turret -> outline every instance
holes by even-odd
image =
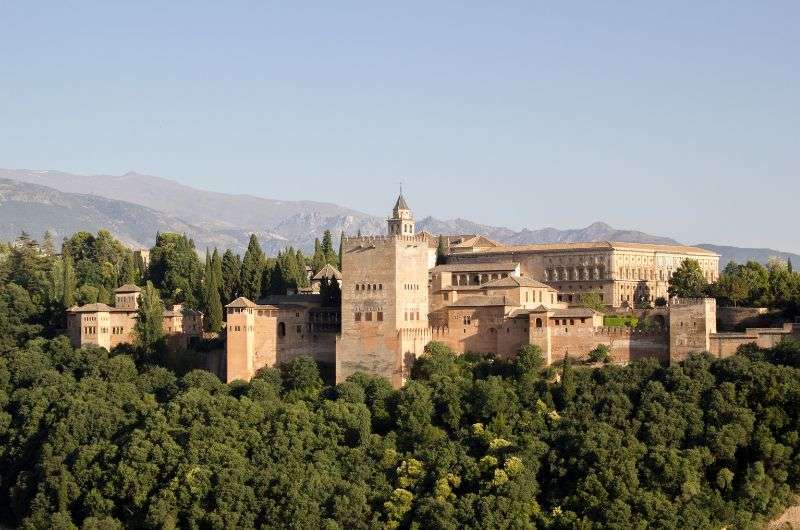
[[[392,217],[387,220],[388,226],[388,235],[405,235],[409,236],[415,234],[415,222],[412,213],[401,192],[396,202],[392,212]]]

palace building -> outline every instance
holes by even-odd
[[[114,290],[115,303],[113,308],[101,302],[72,307],[67,310],[67,329],[72,343],[75,347],[94,346],[104,347],[109,350],[120,344],[134,342],[134,328],[139,308],[139,298],[141,290],[137,285],[127,284]],[[163,319],[163,327],[167,346],[174,350],[186,348],[191,341],[202,336],[203,326],[203,316],[200,312],[186,308],[181,305],[174,305],[169,309],[165,309]]]
[[[503,357],[513,357],[524,344],[539,345],[548,363],[559,361],[566,356],[581,357],[599,345],[606,345],[614,362],[624,362],[643,357],[654,357],[664,362],[680,361],[692,352],[712,351],[729,356],[744,339],[769,344],[799,330],[749,330],[749,335],[716,333],[716,307],[714,299],[672,300],[667,307],[653,307],[657,297],[666,297],[669,278],[685,259],[697,259],[708,281],[717,280],[719,255],[694,247],[609,242],[506,246],[479,235],[443,236],[448,251],[445,264],[435,265],[439,236],[416,231],[414,216],[401,193],[387,222],[387,236],[345,237],[342,242],[342,271],[327,266],[324,275],[341,283],[341,307],[325,308],[319,295],[299,295],[275,297],[256,303],[241,297],[227,306],[226,381],[251,378],[261,367],[278,365],[299,355],[308,355],[334,369],[337,383],[359,371],[384,377],[397,387],[406,381],[414,362],[430,341],[439,341],[458,353],[481,352]],[[646,329],[604,326],[604,313],[580,305],[585,293],[598,293],[610,312],[626,306],[648,306],[654,326]]]

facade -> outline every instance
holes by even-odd
[[[597,293],[605,304],[611,307],[651,306],[658,297],[668,298],[667,292],[669,280],[675,270],[687,259],[697,260],[708,282],[716,281],[719,274],[719,255],[701,248],[676,245],[664,245],[612,242],[567,243],[507,246],[496,243],[491,247],[484,241],[480,247],[459,245],[452,247],[447,264],[466,263],[512,262],[520,264],[520,274],[550,285],[557,290],[562,301],[575,305],[579,304],[582,297],[589,293]]]
[[[102,303],[88,304],[80,307],[74,306],[67,311],[67,322],[68,334],[74,347],[95,346],[103,347],[109,350],[120,344],[134,343],[134,331],[139,305],[140,288],[134,285],[126,284],[114,290],[115,302],[114,308]],[[203,324],[203,317],[202,313],[177,305],[164,311],[163,325],[167,344],[172,349],[186,348],[191,340],[202,336]]]
[[[401,193],[387,222],[387,236],[345,237],[342,242],[342,271],[325,273],[341,282],[341,308],[322,308],[320,295],[276,296],[257,304],[241,297],[227,306],[227,381],[251,378],[262,366],[272,366],[306,354],[334,368],[337,383],[360,371],[384,377],[397,387],[404,383],[414,362],[430,341],[440,341],[457,353],[480,352],[511,358],[527,343],[539,346],[549,364],[569,356],[579,359],[601,344],[607,347],[614,362],[624,362],[652,356],[664,362],[679,362],[692,352],[709,351],[721,356],[733,354],[737,346],[749,342],[772,344],[786,336],[800,335],[800,324],[777,330],[748,329],[744,334],[716,333],[716,304],[713,299],[671,300],[669,306],[650,309],[657,325],[647,330],[604,326],[603,313],[579,306],[580,296],[597,291],[609,306],[649,304],[659,296],[666,296],[669,277],[686,258],[697,259],[708,281],[717,280],[718,255],[693,247],[601,242],[547,245],[503,246],[482,236],[444,236],[449,253],[445,264],[436,266],[436,248],[440,238],[424,232],[417,233],[412,212]]]
[[[340,329],[340,313],[338,308],[324,308],[319,295],[305,295],[271,296],[257,304],[243,297],[238,298],[226,306],[226,372],[223,379],[230,382],[237,379],[250,380],[261,367],[281,365],[300,355],[310,356],[322,364],[333,366],[336,346],[336,337]]]

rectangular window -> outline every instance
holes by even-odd
[[[365,315],[365,321],[370,322],[372,321],[372,312],[366,312]]]
[[[383,312],[377,312],[376,315],[376,320],[380,322],[383,321]]]

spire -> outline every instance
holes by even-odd
[[[415,225],[412,213],[403,195],[402,185],[400,185],[400,193],[397,199],[392,212],[392,216],[388,221],[388,233],[391,235],[414,235],[415,231]]]
[[[401,192],[397,199],[396,203],[394,207],[394,211],[396,212],[400,210],[410,210],[410,209],[405,200],[401,189]]]

